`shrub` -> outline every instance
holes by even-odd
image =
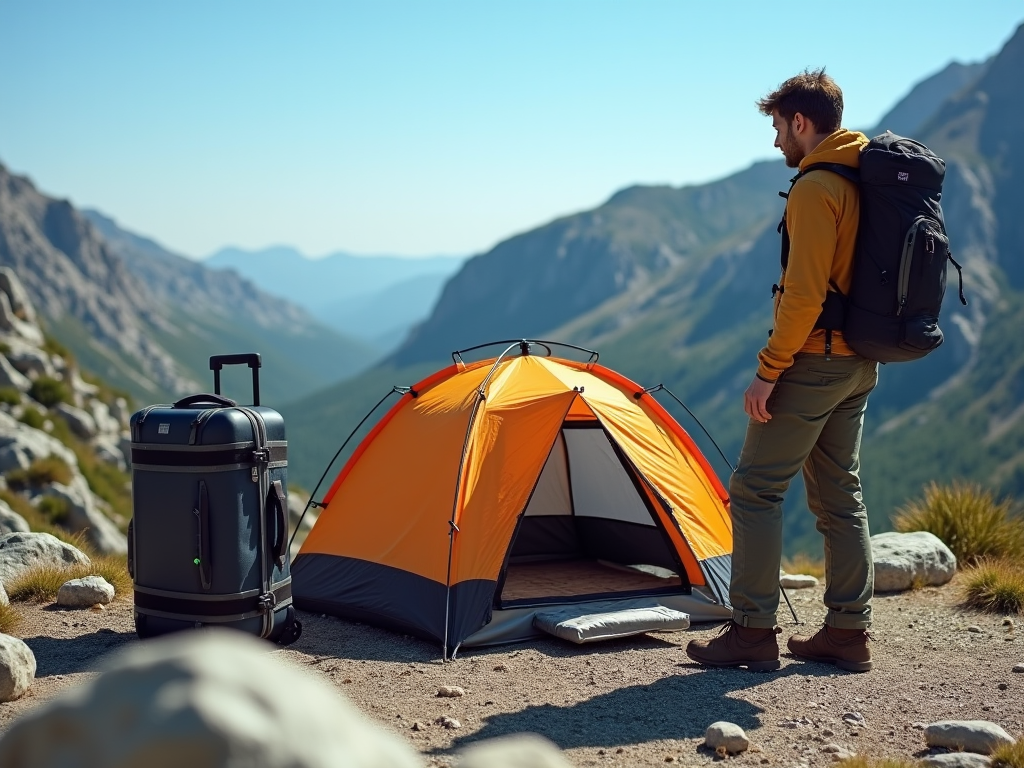
[[[26,407],[18,420],[23,423],[36,429],[43,429],[46,421],[46,417],[33,407]]]
[[[67,499],[50,496],[45,496],[38,503],[38,510],[49,522],[55,525],[62,525],[66,523],[70,510],[70,505]]]
[[[991,755],[993,768],[1024,768],[1024,738],[1020,738],[1013,745],[1005,745],[998,748]]]
[[[10,605],[4,605],[0,604],[0,633],[5,634],[10,634],[13,629],[20,623],[22,617],[16,606]]]
[[[28,394],[39,403],[49,408],[70,400],[70,394],[67,385],[62,381],[48,376],[41,376],[32,383]]]
[[[125,557],[106,556],[92,558],[92,563],[88,565],[57,566],[41,565],[31,568],[12,580],[7,587],[8,594],[12,602],[51,602],[55,600],[60,587],[68,580],[92,576],[101,576],[114,586],[116,597],[124,597],[132,593],[132,581],[127,570],[127,562]]]
[[[13,470],[6,475],[9,487],[17,491],[22,491],[31,488],[38,488],[53,482],[68,485],[72,480],[73,474],[69,466],[62,460],[54,455],[34,461],[27,469]]]
[[[1013,505],[1007,499],[997,502],[991,492],[976,484],[955,482],[950,486],[941,486],[933,482],[925,488],[923,499],[912,500],[899,510],[892,520],[897,531],[928,531],[940,538],[953,552],[961,565],[974,564],[985,558],[1015,557],[1024,559],[1024,520],[1011,514]]]
[[[53,337],[48,334],[44,334],[44,341],[42,349],[52,355],[56,355],[68,361],[73,361],[73,356],[67,348]]]
[[[15,405],[19,404],[21,400],[20,391],[13,387],[0,387],[0,404]]]
[[[1000,613],[1024,613],[1024,565],[1019,561],[1002,559],[981,561],[966,572],[964,584],[964,603],[969,607],[989,612]]]
[[[783,570],[790,574],[806,574],[820,579],[824,577],[825,568],[823,559],[819,558],[814,558],[805,553],[798,553],[790,558],[784,558],[782,564]]]

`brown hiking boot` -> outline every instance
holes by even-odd
[[[724,626],[717,636],[709,640],[694,640],[689,642],[686,648],[686,654],[693,660],[706,666],[725,667],[745,667],[752,671],[767,671],[779,669],[781,665],[776,637],[781,631],[780,627],[768,628],[752,628],[740,626],[731,621]]]
[[[796,656],[802,659],[833,664],[843,670],[855,672],[867,672],[872,668],[871,653],[868,643],[870,636],[865,629],[843,629],[825,625],[812,636],[793,635],[787,644],[790,651]]]

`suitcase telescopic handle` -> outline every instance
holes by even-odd
[[[257,353],[244,353],[240,354],[219,355],[211,356],[209,363],[214,376],[214,392],[219,395],[221,391],[220,384],[220,370],[227,365],[247,365],[252,370],[253,392],[253,406],[260,406],[259,383],[259,370],[261,366],[261,355]]]

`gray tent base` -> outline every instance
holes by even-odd
[[[461,644],[461,648],[478,647],[525,641],[536,638],[551,636],[534,627],[533,622],[535,614],[572,606],[591,606],[594,613],[612,612],[637,602],[637,595],[617,599],[602,599],[591,601],[582,601],[570,598],[563,603],[548,603],[539,605],[494,609],[490,622],[469,637]],[[721,621],[729,619],[732,614],[731,608],[721,605],[700,587],[693,587],[691,594],[660,595],[655,598],[647,598],[653,603],[689,614],[691,623]]]

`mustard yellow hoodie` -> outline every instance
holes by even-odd
[[[775,296],[773,333],[759,355],[758,378],[774,382],[792,363],[797,352],[824,354],[825,330],[813,330],[832,280],[845,295],[851,289],[854,249],[859,219],[859,195],[856,185],[835,173],[823,170],[815,170],[802,177],[794,186],[787,201],[786,218],[790,241],[788,268],[782,274],[779,284],[783,289]],[[828,136],[800,164],[800,171],[815,163],[828,162],[859,168],[860,150],[869,141],[864,134],[840,128]],[[832,355],[854,355],[840,332],[833,332]]]

